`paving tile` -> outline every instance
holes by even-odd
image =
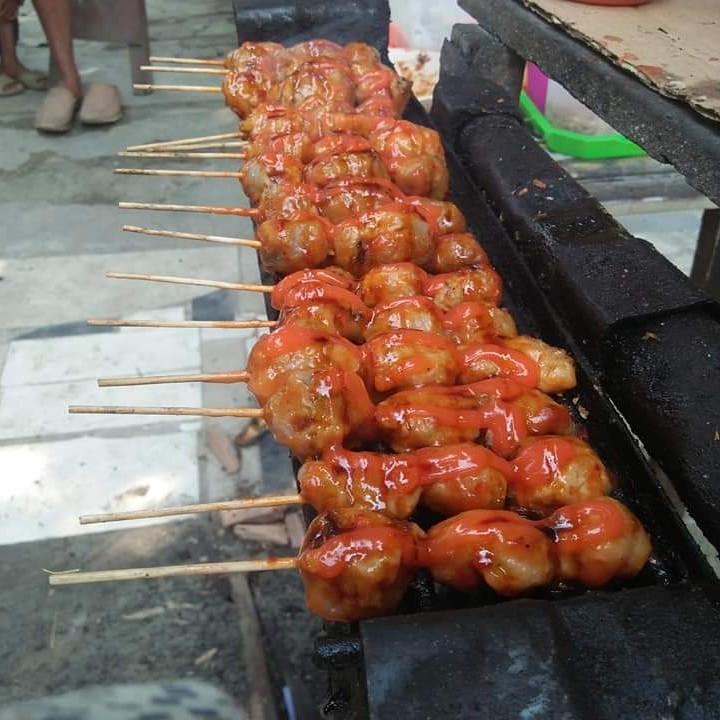
[[[91,326],[85,321],[48,325],[28,331],[22,331],[17,340],[30,340],[42,338],[52,338],[104,333],[111,333],[118,332],[118,329],[110,326]]]
[[[166,308],[162,308],[155,310],[145,310],[124,315],[122,319],[133,320],[162,320],[181,321],[189,319],[189,305],[177,305]],[[121,334],[138,334],[140,335],[154,331],[148,328],[129,327],[125,328],[117,328]],[[196,329],[186,328],[181,331],[194,333]],[[174,332],[171,328],[162,329],[165,333]]]
[[[192,318],[195,320],[232,320],[235,316],[238,303],[238,297],[240,293],[227,290],[220,290],[195,298],[192,302]]]
[[[103,531],[121,526],[101,524],[80,526],[77,520],[80,514],[136,510],[198,502],[197,433],[179,432],[124,438],[106,438],[84,437],[55,442],[0,446],[0,465],[3,469],[3,482],[0,488],[0,545]],[[122,529],[163,522],[165,518],[122,523]]]
[[[95,197],[92,204],[82,204],[74,199],[59,198],[54,202],[48,201],[47,194],[32,201],[25,199],[11,200],[5,195],[3,209],[7,216],[13,218],[13,231],[3,237],[2,258],[23,258],[93,254],[113,254],[129,252],[152,252],[171,250],[176,253],[183,253],[187,250],[216,248],[218,246],[193,241],[144,235],[122,231],[122,224],[181,230],[188,232],[233,236],[252,237],[253,227],[245,218],[188,213],[150,213],[146,211],[123,210],[117,209],[117,201],[123,197],[130,199],[141,199],[126,189],[110,187],[104,191],[108,196],[106,203]],[[5,160],[5,142],[11,143],[13,139],[33,147],[32,152],[37,153],[36,143],[44,140],[36,133],[18,130],[14,139],[12,130],[3,128],[3,156],[0,160],[0,168],[9,169]],[[78,148],[97,152],[95,144],[86,142],[86,135],[78,138]],[[207,164],[207,169],[227,169],[227,162],[215,166]],[[161,191],[146,199],[161,202]],[[202,201],[196,196],[191,202],[199,205]],[[112,178],[108,167],[103,173]],[[174,194],[166,201],[177,201]],[[223,204],[216,197],[213,204]],[[246,253],[254,257],[253,253],[246,249]],[[48,141],[55,145],[58,139]],[[41,181],[46,188],[48,183]]]
[[[4,279],[0,286],[0,328],[34,327],[97,318],[123,317],[128,314],[186,302],[197,296],[207,294],[207,288],[159,283],[107,279],[103,276],[108,270],[188,276],[211,279],[237,281],[237,253],[235,248],[212,247],[199,249],[188,249],[181,253],[174,251],[157,251],[130,253],[11,259],[4,261]]]
[[[150,310],[145,310],[128,314],[124,317],[128,319],[142,319],[165,320],[184,320],[187,316],[187,309],[186,305],[175,305],[167,307]],[[136,330],[136,328],[124,328],[123,331],[128,330]]]
[[[206,340],[207,334],[217,331],[200,331],[205,334],[202,344],[202,372],[219,372],[246,368],[248,347],[253,343],[256,331],[251,329],[242,331],[234,330],[226,330],[224,335],[217,339]],[[245,383],[215,384],[206,383],[202,385],[202,406],[211,407],[256,407],[257,403]],[[240,432],[247,424],[249,420],[242,418],[208,418],[206,423],[221,426],[224,431],[233,436]]]
[[[120,415],[68,415],[67,408],[69,404],[86,405],[182,406],[195,407],[201,406],[201,390],[199,384],[185,384],[108,388],[100,389],[92,379],[77,382],[19,386],[3,388],[0,406],[0,440],[32,439],[37,437],[90,432],[100,430],[106,431],[146,425],[169,424],[178,424],[182,418],[163,416]]]
[[[223,349],[220,345],[213,351],[213,345],[206,347],[206,343],[217,341],[240,340],[243,344],[239,351],[245,356],[252,346],[261,335],[269,332],[269,328],[249,328],[245,329],[239,328],[203,328],[200,330],[201,336],[201,341],[207,358],[206,362],[210,362],[212,357],[217,356],[218,360],[222,360]],[[244,314],[235,318],[238,320],[264,320],[268,318],[263,312],[262,314]]]
[[[11,345],[0,382],[2,387],[92,379],[99,377],[147,375],[175,371],[197,372],[200,366],[199,342],[200,336],[198,329],[144,329],[144,332],[130,335],[123,333],[108,333],[45,339],[14,341]]]

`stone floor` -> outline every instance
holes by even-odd
[[[122,233],[123,223],[247,237],[252,228],[247,221],[215,216],[118,210],[118,200],[238,205],[240,192],[234,180],[117,176],[113,168],[152,162],[116,157],[128,144],[229,131],[236,123],[217,96],[176,94],[132,95],[126,48],[110,44],[77,42],[76,50],[85,83],[101,78],[121,86],[126,116],[108,130],[77,127],[64,137],[39,136],[32,129],[33,114],[42,96],[29,92],[0,102],[0,272],[0,619],[4,641],[0,649],[0,704],[86,684],[199,675],[231,691],[242,704],[247,691],[242,640],[225,579],[181,580],[49,591],[41,569],[118,567],[291,553],[291,548],[238,541],[209,519],[135,523],[116,530],[76,524],[78,514],[216,499],[293,487],[286,454],[269,451],[267,441],[243,450],[240,471],[228,475],[204,442],[208,424],[189,418],[67,415],[67,404],[102,404],[239,406],[250,402],[244,385],[185,385],[98,389],[97,377],[241,369],[254,332],[88,328],[85,319],[118,317],[219,319],[263,316],[262,297],[193,287],[105,279],[108,270],[169,274],[249,282],[258,281],[256,258],[251,251]],[[277,695],[288,686],[298,705],[316,706],[323,694],[322,677],[309,663],[312,638],[320,624],[305,613],[297,577],[263,578],[253,581]],[[236,43],[229,3],[219,0],[147,0],[153,53],[211,56]],[[689,269],[700,216],[698,208],[661,212],[661,205],[624,204],[620,218],[631,231],[650,240],[686,273]],[[44,67],[48,55],[35,17],[26,9],[21,22],[22,57],[32,67]],[[242,421],[231,419],[212,422],[230,436],[242,429]],[[205,169],[229,169],[234,163],[205,160]],[[213,658],[198,662],[215,647]]]
[[[242,634],[227,579],[194,579],[50,590],[41,569],[90,569],[290,554],[293,548],[240,541],[211,518],[135,522],[111,530],[101,525],[78,526],[78,514],[146,508],[292,488],[288,457],[280,454],[264,469],[259,445],[243,448],[239,472],[226,473],[204,440],[209,425],[199,419],[146,416],[67,415],[69,403],[238,407],[251,401],[244,386],[185,384],[99,389],[97,377],[204,372],[241,368],[257,331],[90,328],[87,318],[219,319],[264,317],[263,297],[197,287],[106,279],[103,273],[113,270],[259,282],[255,253],[237,248],[123,233],[123,223],[238,236],[252,232],[248,221],[205,215],[118,210],[118,200],[240,205],[245,200],[232,179],[149,178],[112,175],[113,168],[144,163],[115,155],[129,144],[230,131],[236,122],[218,96],[171,94],[133,95],[126,48],[110,44],[75,42],[84,82],[107,80],[121,87],[125,114],[121,123],[106,129],[75,128],[66,137],[40,136],[31,129],[34,112],[42,96],[33,92],[0,101],[0,209],[6,219],[0,234],[0,617],[4,639],[0,651],[0,704],[91,684],[197,676],[226,688],[244,705],[247,688]],[[284,687],[295,688],[298,707],[309,698],[316,707],[325,689],[308,661],[317,624],[304,611],[299,579],[286,576],[284,596],[252,580],[262,627],[271,637],[281,625],[287,628],[283,652],[270,651],[270,669],[278,699]],[[236,43],[229,2],[210,0],[201,9],[189,0],[147,0],[152,47],[156,54],[211,56]],[[44,40],[32,11],[26,9],[21,21],[21,55],[30,67],[43,67],[48,61]],[[213,420],[230,438],[243,428],[243,420]],[[206,161],[203,168],[232,169],[236,163]]]

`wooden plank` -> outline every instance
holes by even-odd
[[[229,576],[233,600],[236,604],[243,643],[243,652],[248,690],[246,705],[248,717],[254,720],[279,720],[279,714],[275,703],[263,645],[262,631],[252,593],[247,576],[236,574]]]
[[[666,96],[685,101],[697,111],[715,120],[720,120],[720,3],[716,0],[655,0],[643,6],[620,8],[592,6],[565,0],[523,0],[525,5],[551,22],[562,27],[567,33],[611,59],[614,63],[636,75],[642,82]]]

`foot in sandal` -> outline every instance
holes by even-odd
[[[10,97],[24,92],[24,88],[21,82],[9,76],[4,73],[0,72],[0,97]]]
[[[83,124],[90,125],[102,125],[115,123],[122,117],[122,110],[120,92],[115,85],[100,83],[93,83],[89,87],[85,95],[80,111],[80,119]]]
[[[82,98],[63,86],[59,85],[51,89],[46,96],[37,112],[35,119],[35,127],[38,131],[50,133],[65,133],[69,131]]]
[[[44,91],[48,89],[48,77],[46,73],[29,69],[23,67],[20,73],[14,77],[27,89],[37,91]]]
[[[20,84],[23,88],[32,90],[43,91],[48,90],[48,77],[46,73],[29,69],[22,64],[17,58],[4,62],[1,72],[4,75]]]

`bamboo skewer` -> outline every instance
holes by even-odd
[[[251,143],[246,140],[216,140],[218,141],[200,142],[186,143],[179,145],[173,145],[165,147],[159,146],[156,151],[172,151],[199,150],[219,148],[237,148],[246,147]],[[150,152],[154,152],[151,147]]]
[[[261,408],[207,408],[131,406],[77,406],[71,405],[68,409],[69,414],[105,414],[138,415],[179,416],[204,417],[236,417],[261,418],[265,415]]]
[[[237,171],[216,171],[194,170],[158,169],[124,168],[115,168],[114,174],[127,175],[152,176],[181,176],[211,178],[233,178],[238,179],[242,177],[241,173]]]
[[[121,157],[152,158],[175,159],[217,159],[240,160],[247,159],[247,155],[243,153],[211,152],[168,152],[136,151],[124,151],[117,154]]]
[[[250,376],[247,370],[221,373],[207,373],[176,375],[144,376],[113,378],[101,378],[97,381],[99,387],[139,386],[146,385],[203,382],[222,384],[231,384],[249,381]]]
[[[164,211],[177,212],[188,212],[249,217],[253,217],[259,214],[258,209],[252,208],[217,206],[190,205],[134,202],[128,202],[124,201],[117,204],[120,209],[134,209]]]
[[[217,67],[187,67],[183,65],[177,67],[173,66],[149,65],[141,65],[139,69],[144,71],[161,72],[186,73],[219,75],[224,75],[228,73],[228,69]]]
[[[169,56],[149,56],[150,63],[161,62],[180,64],[192,64],[218,66],[224,66],[224,59],[218,58],[211,59],[207,58],[186,58]]]
[[[160,320],[132,320],[110,319],[89,319],[86,324],[93,326],[126,327],[149,328],[211,328],[234,329],[271,328],[278,326],[278,321],[270,320],[211,321],[195,320],[172,321]]]
[[[131,580],[197,576],[295,569],[297,565],[297,557],[284,557],[282,558],[270,558],[263,560],[249,560],[167,566],[84,572],[60,572],[50,574],[48,578],[49,584],[53,586]]]
[[[237,131],[225,133],[193,137],[168,141],[160,141],[156,142],[130,146],[125,149],[130,150],[145,150],[157,147],[160,148],[167,148],[177,146],[208,142],[209,141],[222,140],[234,138],[240,138],[244,137],[243,133]]]
[[[304,500],[300,494],[292,495],[275,495],[226,501],[204,503],[148,510],[131,511],[84,515],[79,517],[80,525],[141,519],[177,516],[181,515],[244,509],[260,507],[266,507],[287,506],[303,504]]]
[[[192,233],[169,230],[163,230],[131,225],[124,225],[122,229],[124,231],[153,236],[195,240],[214,243],[249,247],[258,249],[263,244],[257,240],[214,235],[197,233]]]
[[[138,280],[176,284],[181,284],[232,290],[253,292],[272,293],[274,285],[265,285],[238,283],[172,276],[168,276],[119,272],[107,272],[105,277],[116,279],[121,279]]]
[[[152,84],[144,84],[134,83],[132,87],[136,90],[140,90],[144,91],[148,90],[153,91],[180,91],[204,93],[222,93],[222,89],[220,86],[194,85],[174,85]]]

